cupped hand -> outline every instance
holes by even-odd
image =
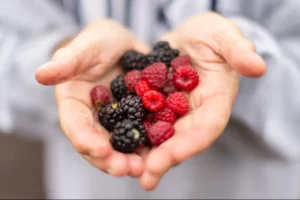
[[[133,49],[142,52],[147,51],[147,46],[135,39],[133,35],[125,28],[116,22],[109,20],[101,20],[90,24],[70,42],[55,53],[52,60],[37,70],[36,74],[36,78],[39,83],[46,85],[56,85],[56,98],[58,106],[60,123],[63,131],[78,152],[93,165],[103,171],[115,176],[120,176],[129,175],[135,177],[142,174],[144,167],[144,163],[141,157],[135,154],[130,154],[126,155],[113,150],[109,142],[109,135],[107,131],[97,123],[96,111],[93,107],[90,97],[90,92],[95,85],[105,85],[109,87],[109,83],[121,72],[120,68],[116,66],[118,60],[123,55],[125,51]]]
[[[185,116],[176,122],[175,127],[175,135],[170,139],[149,153],[146,159],[145,170],[140,179],[141,185],[147,190],[151,190],[155,188],[165,173],[172,167],[177,165],[193,156],[205,151],[222,133],[226,126],[229,120],[233,104],[238,92],[238,74],[251,77],[257,77],[263,75],[266,70],[265,64],[262,58],[255,53],[254,45],[249,41],[245,39],[237,26],[232,22],[214,13],[206,13],[189,19],[177,29],[165,35],[160,39],[169,41],[172,47],[176,47],[184,54],[188,54],[191,58],[194,66],[198,73],[201,80],[200,83],[189,95],[191,111]]]

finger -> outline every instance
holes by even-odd
[[[58,50],[53,56],[53,60],[45,64],[36,71],[36,78],[39,83],[46,85],[52,85],[61,83],[66,81],[94,66],[99,65],[104,68],[110,67],[116,63],[124,52],[128,50],[137,48],[146,52],[147,46],[139,41],[135,40],[133,36],[123,27],[117,24],[109,25],[101,23],[89,26],[75,38],[65,47]],[[123,34],[121,36],[117,34]]]
[[[255,46],[248,40],[243,36],[239,28],[235,24],[231,23],[225,23],[225,22],[213,30],[214,48],[217,52],[219,54],[224,57],[224,58],[231,66],[235,70],[242,75],[252,77],[258,77],[263,75],[266,71],[266,66],[264,60],[256,53]]]
[[[141,176],[142,172],[143,174],[144,168],[144,162],[142,158],[138,155],[134,154],[129,154],[131,155],[128,155],[129,168],[130,168],[129,172],[129,176],[133,177],[137,177]]]
[[[220,136],[227,124],[230,116],[230,112],[232,105],[232,101],[230,97],[224,96],[215,96],[203,101],[201,107],[196,110],[192,117],[193,117],[191,127],[180,132],[177,132],[175,136],[164,143],[155,150],[151,152],[147,160],[146,165],[145,172],[142,176],[141,183],[145,188],[155,188],[164,174],[172,167],[205,150]],[[152,176],[151,179],[156,181],[146,183],[144,177],[147,173],[147,177]]]

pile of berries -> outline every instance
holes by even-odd
[[[141,146],[157,146],[164,142],[173,136],[175,131],[173,125],[177,119],[188,113],[189,109],[188,97],[185,92],[193,90],[199,83],[199,77],[196,71],[191,65],[190,57],[186,55],[179,56],[179,51],[170,47],[168,42],[160,41],[154,45],[151,53],[147,55],[132,50],[125,53],[119,62],[126,74],[118,76],[110,83],[110,90],[103,86],[95,86],[91,92],[91,99],[94,105],[98,110],[99,123],[110,132],[110,142],[115,150],[125,153],[133,153]],[[111,93],[114,98],[112,102]]]

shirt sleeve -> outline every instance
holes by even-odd
[[[233,108],[232,117],[243,123],[247,127],[262,140],[264,144],[284,158],[297,158],[300,154],[300,123],[300,65],[300,21],[298,20],[300,16],[300,4],[292,0],[282,1],[270,1],[233,1],[231,5],[239,5],[237,9],[227,13],[229,18],[237,23],[246,37],[254,42],[258,53],[263,57],[266,62],[268,71],[263,77],[256,79],[240,77],[240,88],[239,93]]]
[[[0,130],[7,132],[15,131],[25,133],[39,133],[52,132],[47,128],[57,123],[57,109],[55,104],[53,87],[45,87],[38,84],[34,78],[35,70],[44,63],[48,61],[51,57],[56,45],[65,39],[73,35],[78,31],[78,27],[72,16],[71,12],[63,8],[62,1],[47,1],[32,0],[28,1],[12,0],[1,4],[0,11],[0,88],[1,92],[0,105],[1,114],[0,121]]]

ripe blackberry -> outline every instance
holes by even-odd
[[[128,51],[127,51],[122,57],[120,62],[122,67],[123,67],[124,71],[138,70],[142,70],[148,65],[147,56],[139,52],[132,50]]]
[[[122,121],[117,123],[112,133],[110,138],[110,142],[115,150],[124,153],[134,153],[144,139],[146,134],[145,131],[144,127],[139,122],[126,119]]]
[[[127,89],[124,79],[124,76],[122,75],[118,76],[111,82],[110,88],[112,92],[113,95],[117,101],[118,101],[124,97],[125,95],[126,97]]]
[[[101,108],[98,113],[98,118],[102,126],[105,128],[110,132],[113,130],[116,123],[122,120],[122,116],[118,113],[118,105],[116,102],[112,102]]]
[[[139,96],[131,94],[130,94],[125,97],[121,99],[121,100],[118,104],[118,112],[122,115],[127,119],[134,121],[136,121],[141,122],[145,114],[145,109],[142,102],[141,98]]]
[[[179,52],[177,49],[173,49],[170,47],[168,42],[162,41],[155,44],[151,53],[147,56],[148,64],[149,65],[158,62],[164,62],[168,67],[170,66],[170,62],[176,57],[179,56]]]

